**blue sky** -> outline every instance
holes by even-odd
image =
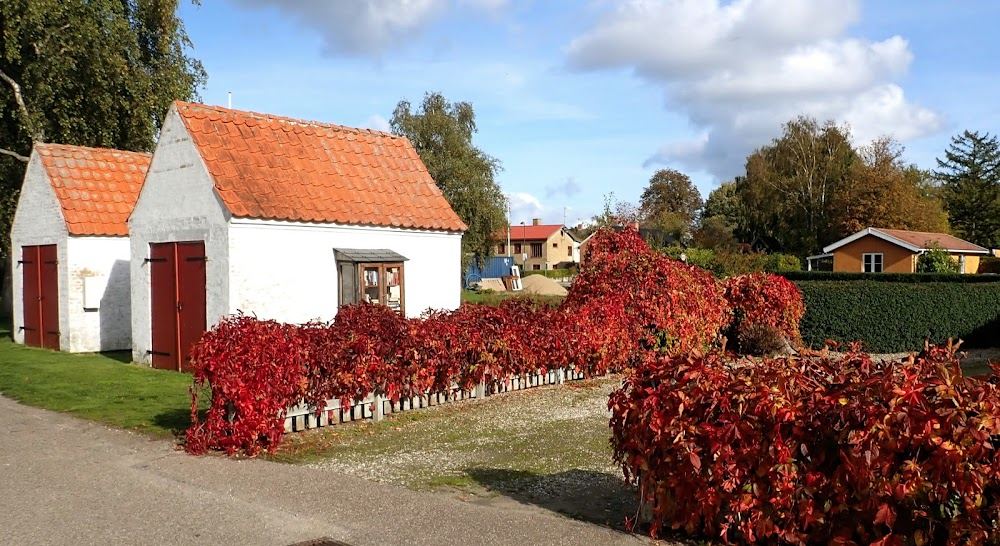
[[[849,124],[858,145],[884,134],[893,135],[906,146],[905,159],[924,168],[932,168],[953,135],[966,129],[995,134],[1000,124],[1000,83],[993,26],[1000,17],[1000,3],[990,0],[938,1],[770,0],[588,0],[206,0],[199,7],[182,1],[181,16],[210,79],[201,93],[204,103],[226,105],[229,90],[236,108],[382,130],[399,100],[419,104],[425,92],[438,91],[451,101],[470,101],[475,108],[479,130],[474,143],[503,163],[498,181],[511,200],[513,224],[541,216],[546,223],[586,221],[603,208],[605,194],[634,203],[656,169],[669,167],[690,174],[704,197],[719,183],[741,173],[746,154],[780,134],[781,124],[801,113]]]

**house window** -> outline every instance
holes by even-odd
[[[404,266],[405,257],[386,249],[334,249],[339,283],[338,304],[342,306],[365,302],[387,306],[403,315],[404,312],[405,293]]]
[[[567,247],[567,256],[572,257],[573,253],[573,251],[572,247]]]
[[[532,267],[533,270],[540,270],[541,268],[539,264],[534,264]]]
[[[552,246],[554,248],[558,248],[558,243],[553,243]]]
[[[376,304],[385,305],[398,312],[403,313],[403,265],[399,263],[363,263],[360,268],[359,286],[361,287],[361,301]]]
[[[516,243],[514,246],[515,250],[514,254],[521,254],[522,252],[522,246],[520,243]]]
[[[863,272],[868,273],[879,273],[883,272],[883,253],[865,253],[863,256]]]
[[[506,245],[502,243],[498,244],[497,251],[498,255],[504,255],[506,252]]]
[[[542,257],[542,243],[531,243],[531,257],[538,258]]]

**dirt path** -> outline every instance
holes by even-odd
[[[193,457],[174,450],[171,444],[20,404],[0,396],[0,522],[0,543],[24,545],[62,544],[251,545],[282,546],[326,536],[356,546],[380,544],[566,544],[645,544],[646,540],[600,526],[569,519],[532,504],[466,502],[452,495],[413,491],[335,472],[259,460],[236,461],[217,456]]]

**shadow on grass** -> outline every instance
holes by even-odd
[[[131,364],[132,360],[132,355],[131,351],[124,350],[126,351],[109,351],[100,353],[103,357],[125,364]]]
[[[545,474],[505,469],[485,468],[472,468],[465,471],[473,480],[486,489],[522,503],[550,510],[580,520],[605,526],[625,532],[625,517],[635,517],[637,506],[637,492],[625,484],[622,478],[601,472],[575,469],[551,474]]]
[[[187,429],[191,426],[191,419],[190,410],[177,408],[166,411],[156,415],[153,420],[153,424],[159,427],[169,430],[177,440],[183,440]],[[199,410],[199,421],[204,422],[207,412],[206,410]]]

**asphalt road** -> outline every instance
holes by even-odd
[[[25,406],[0,396],[0,545],[240,545],[283,546],[327,537],[354,546],[388,544],[451,545],[581,545],[648,544],[647,540],[567,518],[537,507],[510,502],[501,506],[470,504],[451,495],[412,491],[331,472],[258,460],[234,460],[219,456],[190,457],[170,444],[56,413]]]

